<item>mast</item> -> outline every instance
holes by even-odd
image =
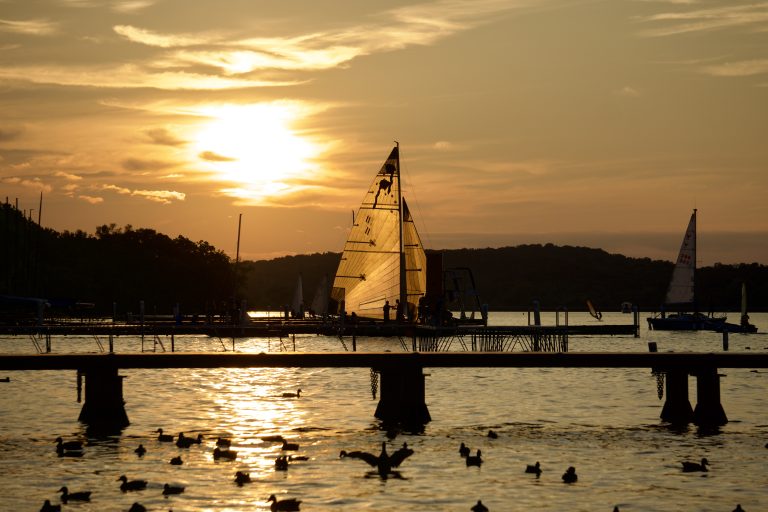
[[[402,184],[400,168],[399,145],[399,141],[394,141],[396,145],[397,153],[396,167],[398,183],[397,191],[398,195],[398,221],[399,243],[399,301],[401,308],[403,319],[407,318],[408,312],[407,292],[406,265],[406,260],[404,248],[404,236],[403,217],[404,211],[402,197]]]

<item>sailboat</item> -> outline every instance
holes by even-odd
[[[721,331],[727,317],[717,317],[701,314],[697,309],[695,294],[696,248],[697,243],[696,224],[697,209],[694,209],[684,236],[666,296],[665,302],[661,309],[661,316],[648,318],[649,328],[653,330],[708,330]],[[670,309],[677,312],[670,314],[665,313]]]
[[[304,310],[303,287],[303,281],[301,273],[298,276],[296,285],[292,299],[291,305],[291,309],[292,317],[302,319],[304,318]]]
[[[397,143],[374,178],[355,217],[334,279],[331,295],[340,315],[354,313],[358,318],[387,319],[392,311],[392,317],[399,320],[416,321],[419,301],[426,294],[426,256],[411,213],[402,193],[400,168],[399,147]]]

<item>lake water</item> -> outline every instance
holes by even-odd
[[[649,369],[426,369],[426,400],[433,420],[419,433],[385,433],[373,415],[377,402],[371,396],[371,375],[367,369],[254,369],[121,370],[129,425],[118,437],[88,438],[77,419],[81,406],[76,400],[76,377],[73,371],[4,372],[11,382],[0,383],[0,511],[38,510],[46,498],[59,504],[58,488],[93,491],[91,502],[63,505],[64,511],[122,511],[137,501],[154,511],[265,511],[269,494],[302,500],[301,510],[434,511],[468,511],[479,498],[492,511],[611,511],[617,504],[621,511],[732,511],[739,502],[746,512],[768,510],[768,370],[722,369],[721,397],[730,422],[716,431],[701,432],[696,426],[676,430],[661,422],[656,380]],[[659,351],[723,351],[721,334],[710,332],[649,332],[642,314],[641,337],[570,337],[570,351],[611,351],[648,352],[648,341],[656,341]],[[391,453],[405,442],[416,452],[400,466],[400,478],[380,479],[362,460],[338,458],[340,449],[379,452],[383,440]],[[276,471],[273,464],[281,445],[260,439],[277,433],[300,444],[299,453],[310,460],[292,462],[287,471]],[[202,337],[176,337],[176,351],[231,350],[231,342]],[[235,349],[246,352],[294,350],[293,340],[238,339]],[[768,335],[729,335],[729,351],[768,352]],[[343,351],[339,339],[319,336],[296,336],[296,351]],[[53,353],[98,351],[94,338],[53,338]],[[185,450],[156,440],[158,426],[172,434],[204,435],[203,444]],[[83,438],[87,443],[83,457],[57,457],[54,438]],[[214,461],[213,446],[218,436],[229,436],[238,455],[236,462]],[[27,337],[0,337],[0,353],[35,353]],[[396,339],[357,339],[359,351],[403,350]],[[483,451],[483,467],[467,467],[457,451],[461,442]],[[490,313],[492,325],[527,324],[527,313]],[[121,475],[150,481],[146,490],[122,494],[117,478]],[[682,473],[680,461],[707,458],[711,464],[709,473]],[[140,351],[140,340],[123,336],[115,339],[115,352]],[[165,498],[161,491],[165,482],[185,485],[185,493]],[[603,323],[631,323],[631,315],[604,313]],[[239,487],[232,481],[237,470],[251,472],[252,483]],[[579,477],[576,484],[563,484],[561,474],[573,465]],[[762,333],[768,332],[768,314],[753,314],[752,319]],[[585,313],[570,313],[570,324],[597,322]],[[543,472],[539,478],[524,472],[526,465],[540,461]],[[281,394],[302,388],[300,399],[285,399]],[[695,378],[689,378],[691,403],[696,406]],[[148,451],[141,459],[133,452],[140,442]],[[168,460],[180,454],[185,464],[172,466]],[[543,323],[554,324],[554,315],[544,313]],[[499,434],[495,440],[486,435],[491,429]]]

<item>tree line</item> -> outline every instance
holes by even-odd
[[[61,233],[41,227],[8,204],[0,205],[0,297],[39,297],[62,307],[87,303],[96,314],[111,315],[115,303],[118,310],[138,312],[139,301],[144,301],[146,314],[171,314],[176,303],[184,314],[224,313],[244,300],[250,309],[277,311],[291,303],[299,274],[303,281],[304,301],[309,306],[324,277],[332,282],[341,254],[330,252],[281,257],[270,260],[236,262],[205,241],[194,242],[182,236],[172,238],[151,229],[101,225],[93,235],[80,231]],[[585,310],[587,298],[602,311],[616,311],[625,300],[645,311],[655,311],[662,305],[673,267],[672,262],[642,258],[632,258],[592,248],[533,244],[499,248],[444,250],[443,268],[470,268],[482,303],[488,304],[490,310],[527,310],[536,299],[544,311],[566,306],[569,310]],[[697,270],[697,297],[701,311],[739,311],[742,282],[747,284],[749,311],[768,311],[768,266],[755,263],[732,265],[717,264]],[[0,307],[10,309],[7,299]]]

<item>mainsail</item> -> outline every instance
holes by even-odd
[[[674,268],[671,281],[667,293],[665,303],[678,305],[687,304],[692,304],[695,302],[694,289],[694,279],[696,260],[696,209],[694,209],[692,214],[681,246],[676,264]]]
[[[402,306],[402,316],[415,320],[419,299],[424,296],[426,289],[426,256],[410,212],[401,192],[399,146],[395,146],[376,175],[364,198],[355,218],[336,273],[331,296],[339,305],[339,312],[354,313],[359,317],[384,318],[384,306],[388,301],[394,317],[398,301]]]

